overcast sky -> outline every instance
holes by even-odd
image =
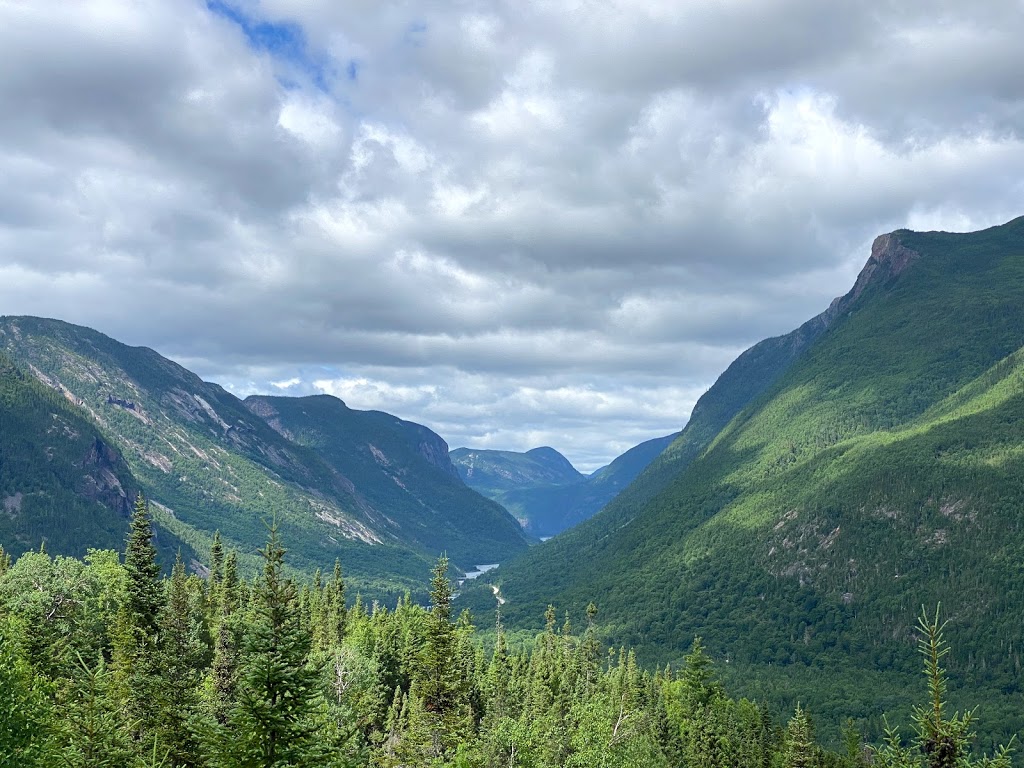
[[[364,0],[0,0],[0,313],[52,316],[93,327],[128,343],[149,346],[237,393],[336,394],[354,408],[378,408],[432,427],[452,445],[522,450],[546,443],[588,472],[642,440],[681,429],[694,402],[738,353],[762,338],[790,331],[850,288],[875,235],[897,228],[971,230],[1024,215],[1024,8],[1020,0],[514,0],[427,2]]]

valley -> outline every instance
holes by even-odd
[[[387,696],[364,736],[377,755],[389,727],[411,739],[415,707],[428,707],[414,652],[376,645],[395,642],[460,643],[459,708],[493,693],[494,664],[518,664],[519,685],[542,686],[553,659],[592,697],[632,685],[640,718],[685,717],[658,697],[681,696],[698,666],[715,661],[715,685],[742,699],[704,692],[724,708],[750,706],[761,720],[800,726],[804,706],[825,729],[819,740],[834,747],[843,721],[866,742],[882,744],[888,717],[908,723],[918,700],[921,634],[939,630],[920,615],[941,605],[950,708],[983,707],[975,747],[991,752],[1018,734],[1024,618],[1015,599],[1024,552],[1019,512],[1024,499],[1021,429],[1024,424],[1024,218],[971,234],[899,231],[879,237],[852,289],[788,335],[764,340],[740,355],[700,399],[682,432],[642,443],[588,477],[550,446],[519,452],[450,447],[428,428],[379,411],[356,411],[330,395],[236,397],[148,349],[128,347],[87,328],[31,317],[1,317],[0,542],[8,556],[0,590],[15,600],[26,569],[97,568],[94,550],[120,550],[136,495],[144,493],[155,530],[153,556],[167,565],[180,555],[174,576],[208,614],[195,620],[208,630],[223,620],[210,612],[217,551],[230,550],[239,573],[256,587],[270,556],[260,541],[284,541],[293,578],[314,580],[302,591],[310,640],[372,662],[398,704],[386,723]],[[336,560],[334,620],[357,626],[324,637],[325,579]],[[584,702],[550,696],[576,719],[571,732],[583,739]],[[644,729],[641,749],[663,757],[668,746]],[[27,606],[9,602],[11,621],[30,620]],[[434,723],[449,739],[471,739],[469,732]],[[596,647],[632,649],[598,663]],[[532,710],[512,707],[522,728]]]

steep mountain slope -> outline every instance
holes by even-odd
[[[746,691],[790,706],[785,694],[810,665],[829,667],[833,687],[820,688],[810,704],[820,712],[868,717],[870,698],[884,688],[895,708],[907,701],[898,674],[916,671],[912,626],[920,605],[942,600],[956,654],[950,658],[954,679],[986,692],[993,722],[1022,686],[1019,651],[1024,639],[1024,607],[1011,596],[1022,587],[1024,478],[1024,367],[1024,219],[972,234],[896,232],[879,238],[854,288],[808,329],[756,364],[764,343],[745,353],[704,397],[683,434],[650,469],[598,516],[498,571],[508,621],[534,621],[549,601],[580,615],[588,599],[596,599],[613,638],[642,645],[650,659],[678,659],[694,634],[701,634]],[[758,392],[757,378],[771,382]],[[881,681],[880,670],[897,671]]]
[[[526,548],[527,541],[514,518],[502,507],[464,485],[449,458],[447,443],[427,428],[381,412],[351,410],[338,398],[323,395],[299,398],[256,396],[245,399],[245,405],[289,440],[315,450],[330,467],[353,483],[369,506],[385,515],[390,524],[402,532],[403,537],[428,551],[446,551],[454,562],[465,568],[481,563],[499,562]]]
[[[0,353],[0,536],[5,550],[18,554],[46,542],[51,551],[60,551],[80,556],[86,552],[85,533],[95,542],[90,546],[121,548],[125,539],[131,501],[138,487],[127,466],[88,420],[62,396],[19,371],[7,357]]]
[[[551,448],[541,448],[522,454],[511,452],[458,450],[452,452],[452,458],[466,483],[498,502],[515,515],[526,530],[540,537],[554,536],[592,516],[632,482],[677,436],[673,435],[647,441],[631,449],[591,475],[585,476],[572,469],[571,473],[564,469],[572,465]],[[527,461],[536,461],[537,451],[554,453],[561,462],[550,461],[559,472],[546,473],[521,471]],[[549,479],[552,475],[557,479],[553,482]]]
[[[314,450],[289,441],[232,395],[146,348],[130,348],[94,331],[53,320],[0,317],[0,346],[20,368],[71,399],[119,451],[153,502],[158,525],[191,544],[199,552],[206,552],[215,528],[244,553],[253,553],[266,535],[262,520],[276,515],[296,567],[330,566],[339,555],[357,587],[378,594],[418,587],[437,552],[427,550],[366,499],[361,489],[322,459]],[[486,542],[475,552],[471,533],[462,537],[469,560],[485,560],[494,554]],[[363,482],[393,484],[393,478],[382,473]],[[520,534],[509,542],[510,548],[526,548]]]

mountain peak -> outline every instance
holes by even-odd
[[[562,454],[554,448],[547,446],[541,446],[526,451],[526,455],[552,465],[558,466],[568,471],[576,472],[570,461]]]
[[[869,286],[891,282],[904,273],[920,256],[918,252],[905,246],[899,238],[899,231],[877,236],[873,242],[869,257],[849,292],[833,300],[827,310],[819,316],[827,326],[844,313],[848,312]]]

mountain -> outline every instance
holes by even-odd
[[[420,587],[423,575],[442,548],[458,554],[457,565],[467,568],[479,562],[497,562],[529,545],[504,511],[476,495],[479,518],[467,532],[448,525],[443,536],[428,543],[409,516],[394,520],[374,504],[375,486],[395,486],[395,466],[350,479],[313,448],[291,441],[235,397],[147,348],[129,347],[92,330],[53,320],[25,317],[0,317],[0,347],[17,367],[59,393],[122,459],[151,501],[158,527],[203,553],[208,552],[213,530],[217,530],[256,567],[255,551],[267,535],[263,521],[276,516],[293,563],[300,568],[330,567],[338,556],[356,587],[378,596]],[[25,438],[44,446],[46,436],[36,431]],[[494,524],[494,535],[480,539],[480,527]],[[407,427],[421,437],[426,429],[411,424]],[[434,448],[443,453],[443,441],[435,436]],[[457,514],[472,518],[472,510],[463,507]],[[461,501],[473,506],[465,493]]]
[[[463,483],[449,457],[448,445],[433,431],[383,412],[353,410],[333,396],[324,395],[300,398],[252,396],[244,400],[246,406],[291,442],[313,449],[333,470],[352,481],[369,508],[385,518],[374,522],[401,530],[403,538],[430,552],[446,551],[455,562],[468,566],[503,560],[523,547],[523,535],[515,519],[499,504],[489,501]]]
[[[95,542],[92,546],[121,548],[126,535],[131,500],[139,486],[119,454],[109,446],[97,429],[61,394],[50,389],[18,370],[6,356],[0,355],[0,539],[7,551],[16,554],[39,547],[44,541],[50,549],[78,556],[85,555],[87,539]]]
[[[562,454],[550,447],[538,447],[523,453],[509,451],[460,448],[450,451],[450,458],[464,482],[479,491],[494,494],[540,485],[565,485],[580,482],[585,479]]]
[[[525,530],[539,537],[552,537],[592,516],[629,484],[677,435],[651,439],[633,448],[588,477],[577,472],[564,456],[550,448],[537,448],[525,453],[464,449],[453,450],[450,456],[466,484],[498,502],[515,515]]]
[[[877,700],[899,710],[910,696],[901,684],[916,672],[914,621],[922,606],[941,602],[954,652],[949,658],[953,687],[970,686],[996,728],[1023,688],[1019,651],[1024,643],[1024,605],[1015,597],[1024,585],[1022,517],[1024,494],[1024,226],[1024,218],[974,234],[898,231],[879,237],[853,289],[794,333],[758,344],[739,357],[698,403],[683,434],[599,515],[491,573],[502,589],[506,622],[533,625],[550,602],[581,617],[588,600],[597,601],[601,623],[613,641],[637,644],[648,661],[678,661],[694,635],[700,635],[740,690],[782,708],[795,704],[793,690],[811,688],[802,701],[825,719],[852,715],[878,731]],[[472,592],[463,597],[470,604],[493,608],[492,596]],[[823,670],[828,670],[827,685],[806,686]]]

